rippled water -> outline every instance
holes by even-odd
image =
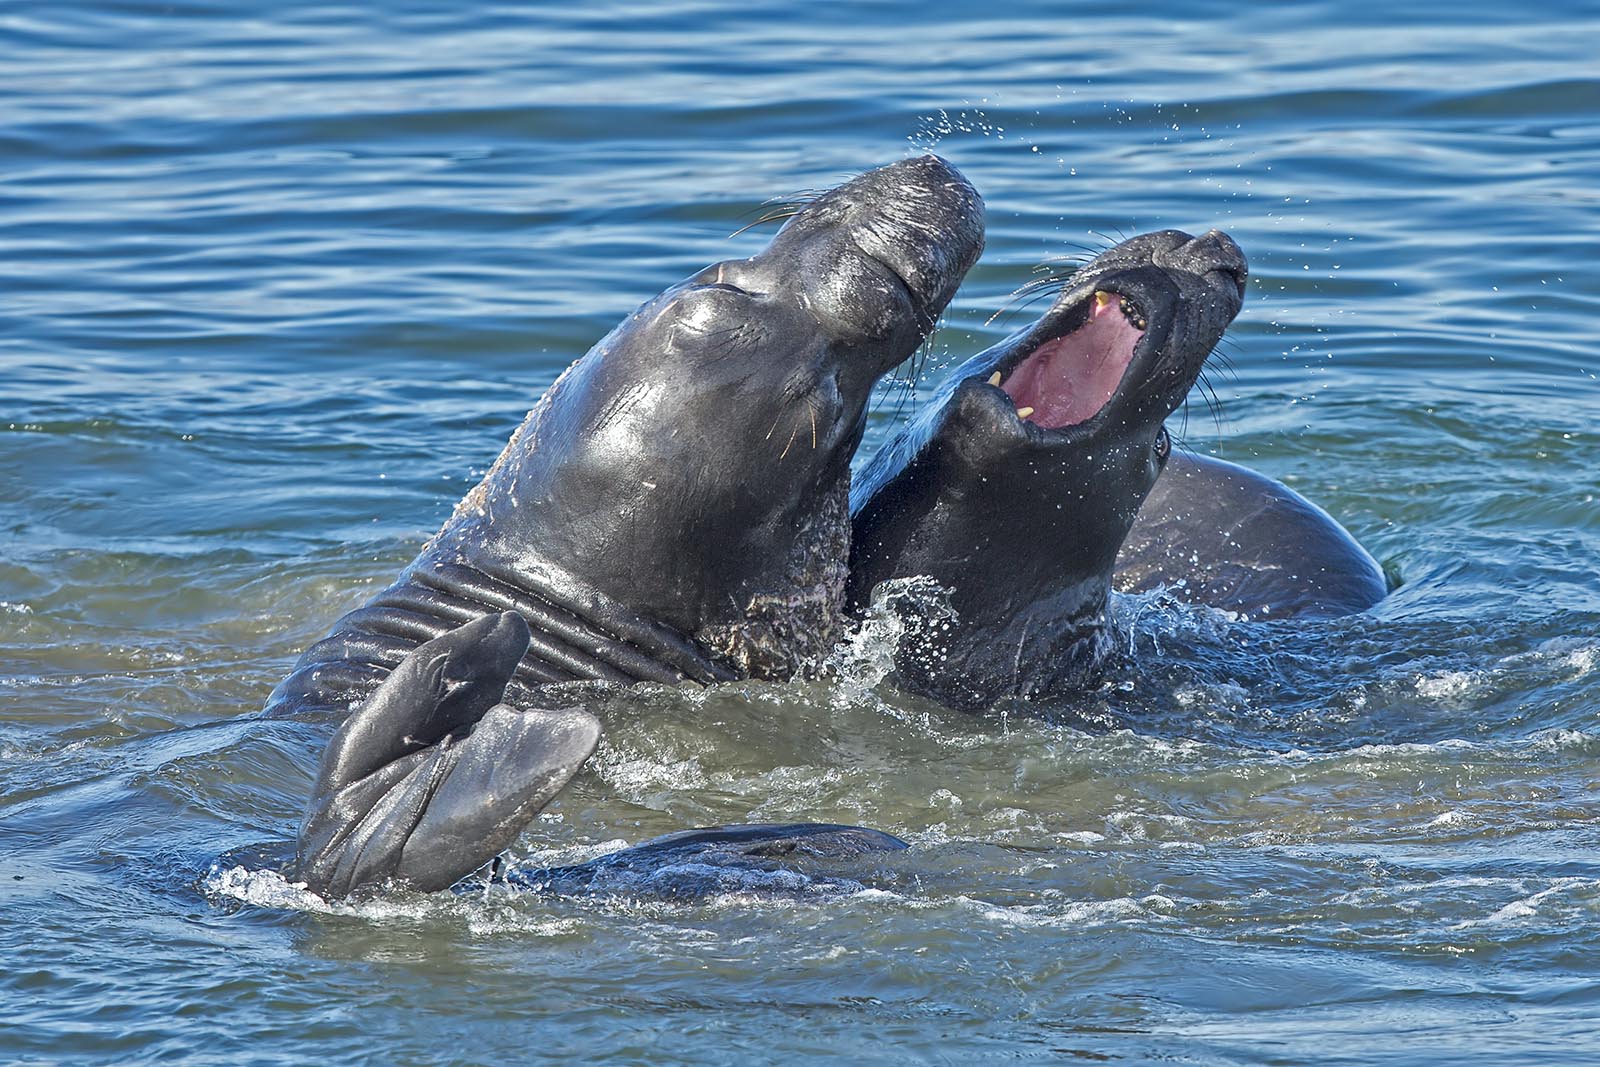
[[[0,902],[0,1052],[14,1062],[485,1062],[582,1055],[612,1062],[1095,1060],[1281,1063],[1576,1063],[1600,1057],[1600,613],[1596,329],[1600,316],[1600,21],[1588,4],[1059,6],[618,4],[553,6],[122,3],[0,7],[0,370]],[[637,303],[709,261],[758,248],[762,202],[931,146],[959,165],[989,200],[989,250],[950,310],[917,392],[885,386],[865,450],[884,440],[942,369],[1026,321],[1009,294],[1040,266],[1152,227],[1226,227],[1250,254],[1254,283],[1212,387],[1173,424],[1188,444],[1282,477],[1340,517],[1405,584],[1371,614],[1313,625],[1237,623],[1144,600],[1121,604],[1136,655],[1097,695],[1048,717],[966,717],[903,698],[877,682],[888,638],[869,624],[832,682],[607,697],[602,751],[518,847],[532,864],[576,862],[658,833],[709,823],[814,819],[878,826],[915,845],[852,871],[860,891],[735,891],[688,903],[636,895],[561,898],[492,890],[328,906],[291,888],[267,861],[217,864],[220,854],[291,834],[316,753],[251,717],[298,651],[407,562],[554,376]]]

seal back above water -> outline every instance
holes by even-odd
[[[1164,589],[1183,602],[1231,611],[1250,619],[1325,618],[1365,611],[1386,597],[1389,588],[1380,565],[1331,515],[1290,488],[1253,470],[1213,457],[1175,453],[1145,501],[1118,557],[1113,585],[1120,591],[1134,593]]]

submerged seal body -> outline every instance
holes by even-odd
[[[902,641],[894,662],[900,683],[956,707],[984,707],[1002,699],[1061,695],[1085,685],[1112,647],[1107,607],[1116,556],[1171,449],[1162,421],[1183,399],[1215,344],[1240,309],[1247,273],[1244,255],[1226,234],[1164,231],[1133,238],[1104,253],[1076,273],[1045,316],[955,370],[922,416],[874,456],[853,492],[850,601],[860,608],[883,579],[929,576],[949,591],[955,620]]]
[[[1250,469],[1212,457],[1179,453],[1173,456],[1144,503],[1118,557],[1114,586],[1125,593],[1165,589],[1182,601],[1231,611],[1249,619],[1324,618],[1361,612],[1381,601],[1389,590],[1381,566],[1331,515],[1287,486]]]
[[[299,839],[299,875],[315,890],[332,896],[390,877],[423,889],[443,888],[494,857],[577,770],[598,738],[598,724],[583,710],[538,711],[560,703],[542,688],[574,680],[710,682],[744,676],[781,679],[811,667],[832,644],[841,614],[846,576],[849,467],[874,381],[915,350],[982,249],[982,201],[957,170],[926,155],[874,170],[809,202],[755,257],[716,263],[643,305],[562,375],[522,423],[485,477],[397,580],[306,652],[269,700],[269,715],[341,716],[360,703],[327,747]]]
[[[695,899],[726,892],[753,893],[763,895],[851,892],[864,888],[853,878],[839,876],[838,867],[855,867],[861,857],[905,851],[910,845],[888,833],[857,826],[830,824],[750,824],[697,829],[668,834],[583,863],[553,867],[513,868],[498,877],[517,888],[558,895],[611,895]]]

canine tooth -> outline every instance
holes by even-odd
[[[1118,298],[1115,295],[1106,291],[1096,291],[1095,295],[1096,309],[1102,309]]]
[[[992,374],[988,380],[988,384],[992,386],[999,386],[1001,379],[1001,373],[997,371]]]
[[[1026,418],[1035,412],[1035,408],[1031,406],[1017,409],[1016,415],[1020,418]]]

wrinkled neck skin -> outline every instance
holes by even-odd
[[[685,433],[676,454],[645,456],[620,467],[614,464],[614,442],[573,429],[604,424],[608,415],[592,402],[596,391],[578,388],[583,377],[605,374],[602,359],[572,366],[528,417],[483,481],[465,498],[414,566],[459,562],[522,588],[564,587],[600,594],[587,598],[586,618],[604,632],[608,602],[618,603],[699,643],[714,660],[738,676],[786,678],[820,660],[836,637],[847,575],[849,459],[861,434],[861,412],[827,461],[811,470],[793,470],[785,496],[774,502],[755,484],[719,485],[693,435]],[[523,437],[539,442],[531,451],[518,447]]]
[[[957,400],[933,408],[870,464],[859,482],[849,597],[852,607],[863,607],[878,581],[897,576],[926,575],[948,590],[956,618],[947,629],[919,630],[895,652],[900,683],[952,707],[976,710],[1010,699],[1027,700],[1077,690],[1089,683],[1116,646],[1108,606],[1116,555],[1160,469],[1142,427],[1090,449],[1039,449],[1024,458],[992,449],[985,435],[951,425],[975,416]]]
[[[415,566],[462,562],[525,589],[569,584],[692,639],[736,675],[782,679],[819,664],[834,642],[842,616],[848,554],[850,461],[864,430],[866,405],[875,380],[914,352],[982,249],[982,201],[958,172],[934,156],[879,167],[809,203],[756,257],[717,263],[645,304],[564,373],[529,416],[483,481],[461,504]],[[605,629],[593,608],[579,613]]]

